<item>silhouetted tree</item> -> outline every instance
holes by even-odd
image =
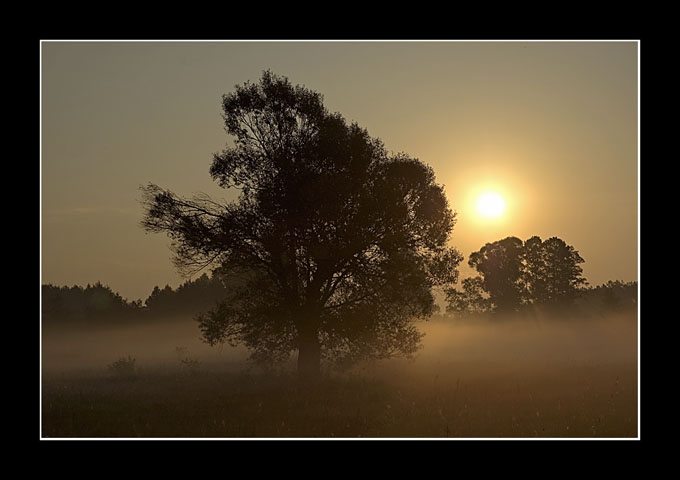
[[[327,112],[320,94],[299,86],[292,86],[287,79],[265,72],[259,83],[237,86],[235,92],[222,97],[226,132],[235,138],[233,146],[214,156],[209,173],[222,187],[240,189],[239,200],[224,205],[201,195],[187,200],[150,183],[145,189],[146,214],[142,224],[150,232],[166,232],[172,239],[177,267],[191,271],[215,265],[234,285],[228,298],[217,308],[198,317],[205,341],[241,343],[252,349],[255,360],[282,360],[298,350],[298,372],[306,378],[319,375],[321,358],[352,360],[367,356],[380,358],[398,354],[412,354],[421,337],[411,320],[431,314],[434,304],[431,287],[453,284],[457,279],[457,267],[462,258],[456,250],[446,246],[455,221],[441,186],[436,184],[432,168],[404,154],[389,155],[382,144],[355,123],[348,125],[340,114]]]
[[[478,252],[474,252],[470,255],[468,264],[481,274],[483,288],[488,294],[497,311],[510,311],[517,310],[522,303],[524,297],[523,262],[523,242],[515,237],[508,237],[502,240],[486,244]]]
[[[533,236],[524,242],[524,252],[523,281],[525,288],[525,299],[524,303],[542,303],[546,302],[549,296],[548,289],[548,280],[547,273],[548,265],[543,242],[539,236]]]
[[[563,240],[556,237],[551,237],[543,242],[541,246],[543,261],[541,284],[544,290],[542,298],[536,298],[535,301],[552,304],[572,302],[579,294],[580,289],[588,283],[582,276],[582,269],[579,265],[585,261],[573,247],[566,244]]]

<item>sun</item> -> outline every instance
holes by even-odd
[[[477,211],[483,216],[489,218],[496,218],[501,216],[505,210],[505,203],[502,197],[498,193],[492,192],[486,192],[478,197],[476,207],[477,205]]]

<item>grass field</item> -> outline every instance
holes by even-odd
[[[414,360],[391,360],[358,367],[349,373],[328,373],[316,386],[300,385],[290,372],[264,373],[248,369],[241,350],[217,352],[199,344],[191,322],[176,322],[172,328],[158,324],[135,332],[92,331],[87,343],[83,332],[43,332],[42,434],[44,438],[353,438],[471,438],[634,438],[638,436],[637,319],[629,315],[595,321],[479,324],[437,321],[422,324],[426,335],[423,349]],[[127,355],[136,359],[134,372],[113,371],[106,366]],[[166,335],[147,336],[162,331]]]

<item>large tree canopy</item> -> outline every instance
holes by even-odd
[[[434,306],[432,288],[456,283],[461,255],[447,244],[456,219],[430,167],[406,154],[388,154],[383,144],[354,123],[348,125],[340,114],[327,112],[320,94],[292,84],[286,79],[265,71],[259,83],[237,86],[234,92],[222,97],[226,132],[234,137],[234,145],[215,155],[209,173],[222,187],[240,189],[238,200],[224,205],[203,196],[185,199],[150,183],[144,188],[145,216],[141,224],[150,232],[165,232],[171,237],[177,266],[188,273],[207,267],[219,268],[221,275],[238,279],[224,303],[199,317],[204,339],[212,344],[220,342],[243,343],[253,350],[254,359],[283,360],[297,349],[299,373],[317,375],[321,357],[343,360],[414,353],[421,337],[411,320],[430,315]]]

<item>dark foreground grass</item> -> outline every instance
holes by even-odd
[[[401,438],[416,437],[431,438],[464,437],[487,438],[637,437],[637,373],[635,364],[569,365],[554,369],[514,372],[494,367],[484,370],[476,366],[475,375],[460,375],[471,370],[460,364],[449,364],[435,371],[385,369],[368,374],[327,377],[315,385],[301,385],[291,374],[238,374],[213,370],[186,372],[163,370],[146,370],[131,378],[92,373],[47,375],[43,379],[42,416],[42,437],[47,438],[114,438],[118,437],[177,438]]]

